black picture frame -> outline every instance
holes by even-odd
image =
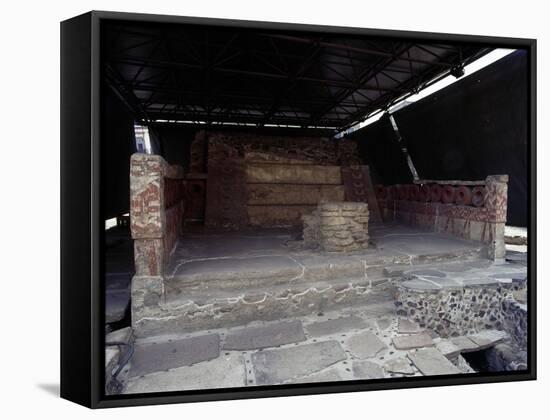
[[[511,38],[340,27],[217,19],[95,11],[61,22],[61,289],[61,397],[91,408],[97,408],[299,395],[502,382],[532,380],[536,379],[536,186],[536,40]],[[114,20],[175,23],[234,27],[304,31],[373,36],[387,38],[410,38],[434,41],[481,43],[502,47],[526,49],[528,56],[529,92],[528,171],[528,228],[529,242],[528,265],[528,369],[524,371],[431,377],[385,379],[328,383],[287,385],[113,396],[104,396],[104,334],[103,259],[102,254],[103,228],[101,192],[100,83],[100,29],[102,21]]]

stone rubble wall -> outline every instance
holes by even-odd
[[[369,211],[367,203],[353,202],[332,202],[328,203],[321,203],[312,214],[303,216],[303,238],[306,246],[312,248],[319,248],[329,252],[347,252],[360,250],[368,248],[368,233]]]
[[[504,322],[505,326],[505,329],[510,335],[519,348],[527,349],[527,345],[528,331],[527,332],[528,320],[527,305],[519,303],[514,299],[510,298],[505,300],[502,305],[502,309],[505,316]]]
[[[471,334],[488,329],[505,330],[520,348],[525,348],[527,336],[527,313],[525,305],[518,304],[513,297],[513,291],[525,286],[525,280],[515,280],[510,283],[480,285],[455,288],[420,290],[399,286],[396,290],[397,315],[406,316],[418,323],[421,327],[431,329],[443,337],[453,337],[467,334]]]
[[[168,165],[161,156],[136,153],[131,156],[130,167],[130,222],[132,237],[134,241],[134,252],[136,275],[154,276],[163,274],[165,265],[169,256],[175,247],[178,236],[181,232],[184,209],[184,195],[183,172],[182,167]]]
[[[488,258],[497,259],[505,258],[504,227],[506,222],[508,175],[494,175],[488,177],[483,181],[425,181],[421,184],[384,186],[380,185],[375,187],[384,221],[389,222],[397,222],[427,228],[436,232],[446,233],[468,240],[478,241],[488,245]]]

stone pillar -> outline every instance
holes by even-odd
[[[484,203],[487,213],[488,223],[491,241],[489,245],[489,258],[496,259],[501,259],[505,257],[504,229],[507,218],[507,205],[508,175],[493,175],[486,178],[486,193]]]
[[[131,156],[130,169],[130,218],[132,238],[134,239],[134,255],[136,276],[163,276],[167,256],[171,251],[180,228],[179,225],[182,211],[174,206],[181,206],[181,193],[176,193],[177,198],[170,198],[171,203],[167,203],[165,197],[165,184],[166,178],[181,179],[183,175],[182,167],[168,165],[160,155],[135,154]],[[168,204],[170,207],[169,211],[173,214],[176,210],[178,217],[170,217],[170,226],[167,226],[166,208]],[[168,232],[168,228],[173,230]]]

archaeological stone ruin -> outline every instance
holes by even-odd
[[[376,175],[361,161],[355,141],[309,137],[297,138],[234,132],[198,131],[192,143],[188,169],[169,164],[159,155],[133,154],[130,169],[131,204],[130,225],[134,248],[135,273],[131,282],[131,328],[117,333],[129,345],[108,345],[108,393],[134,393],[149,389],[164,391],[202,387],[235,386],[465,373],[483,370],[516,370],[525,367],[527,331],[526,262],[505,259],[504,230],[507,202],[507,175],[492,175],[483,180],[419,180],[411,184],[385,185],[376,182]]]

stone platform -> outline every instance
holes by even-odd
[[[445,235],[402,226],[387,225],[371,227],[369,248],[361,251],[336,254],[305,249],[299,247],[299,232],[286,229],[252,230],[237,232],[186,232],[180,239],[167,268],[165,277],[135,277],[133,283],[133,325],[137,336],[150,336],[240,325],[259,320],[267,321],[294,316],[301,316],[328,310],[358,305],[376,304],[383,296],[393,296],[392,266],[420,266],[431,263],[480,260],[485,257],[486,249],[482,244]]]
[[[139,339],[134,344],[134,354],[119,376],[123,394],[137,393],[303,383],[442,375],[470,374],[476,372],[464,357],[470,353],[484,350],[492,361],[491,370],[512,370],[525,368],[526,353],[517,347],[506,331],[487,329],[448,338],[439,336],[435,331],[424,328],[409,318],[398,315],[392,296],[378,299],[376,304],[271,321],[255,321],[243,326],[208,330],[178,335]]]
[[[118,386],[110,388],[126,394],[136,393],[302,383],[474,373],[480,369],[467,360],[471,352],[476,352],[473,360],[479,360],[482,351],[486,361],[482,371],[494,372],[525,369],[527,365],[525,279],[527,268],[515,253],[509,261],[495,262],[474,257],[469,246],[464,249],[457,245],[429,258],[423,253],[409,254],[409,264],[388,264],[380,273],[380,283],[372,276],[373,283],[354,305],[313,307],[308,314],[264,319],[258,317],[245,323],[187,331],[183,328],[165,331],[163,335],[136,337],[132,342],[133,357],[122,366],[116,360],[124,360],[123,348],[107,347],[108,372],[120,371],[116,379]],[[197,262],[200,254],[208,252],[212,257],[253,258],[265,254],[268,245],[252,234],[241,236],[234,234],[232,244],[248,242],[251,256],[223,241],[190,241],[187,249],[180,243],[179,252],[188,255],[193,252]],[[387,228],[378,232],[380,253],[411,245],[404,237],[417,238],[425,233],[395,231]],[[420,313],[451,321],[447,329],[439,329],[404,307],[415,308],[407,302],[412,302],[425,309]],[[465,329],[454,321],[470,317],[484,321],[483,306],[487,307],[489,315],[502,322],[476,323]],[[233,301],[237,313],[243,314],[243,307],[252,307],[256,315],[261,314],[262,304],[252,305],[237,299]],[[272,237],[269,247],[284,247],[283,238],[289,236],[280,232]],[[500,304],[493,302],[495,294],[486,294],[486,288],[501,289]],[[278,300],[279,306],[286,309],[276,313],[287,313],[290,301]],[[432,301],[442,305],[441,309],[427,310]],[[288,254],[293,258],[310,254],[293,251]],[[454,302],[439,299],[440,293],[454,298]],[[216,305],[219,299],[204,303],[203,308]],[[441,247],[445,238],[438,237],[436,241]],[[231,295],[231,288],[217,293]],[[107,341],[123,341],[113,337],[109,335]],[[425,294],[421,300],[415,299],[418,293]],[[165,298],[170,296],[171,290],[167,288]],[[418,241],[426,247],[429,241]],[[195,322],[189,313],[187,321]],[[270,300],[264,297],[263,304]]]

